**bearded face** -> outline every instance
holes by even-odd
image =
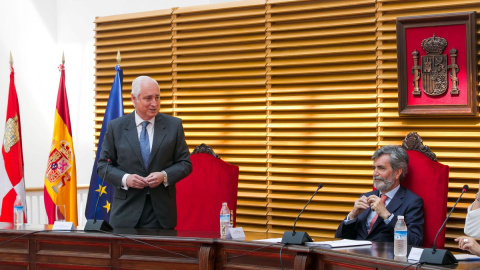
[[[395,184],[395,179],[393,174],[391,174],[389,178],[384,178],[380,176],[375,176],[373,177],[374,183],[374,187],[379,190],[383,193],[385,193],[393,189],[393,188]]]
[[[383,193],[385,193],[395,188],[399,183],[399,178],[401,173],[401,169],[396,170],[394,171],[390,164],[390,155],[385,154],[375,159],[373,166],[373,175],[374,187],[379,190]]]

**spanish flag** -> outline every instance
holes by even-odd
[[[61,73],[54,120],[54,130],[45,178],[44,195],[45,206],[49,224],[55,223],[55,205],[65,205],[66,213],[61,213],[66,217],[66,221],[73,222],[76,227],[78,225],[77,212],[76,165],[73,145],[71,124],[70,119],[68,102],[65,84],[65,71],[64,66],[62,63],[59,67]]]

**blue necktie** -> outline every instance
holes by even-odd
[[[148,133],[146,129],[147,125],[151,122],[147,121],[143,121],[145,122],[142,122],[142,130],[140,136],[140,147],[143,160],[145,169],[148,170],[148,165],[150,153],[150,148],[149,137]]]

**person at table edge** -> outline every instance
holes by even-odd
[[[338,228],[335,234],[336,238],[363,240],[367,240],[379,242],[394,242],[394,228],[399,215],[404,216],[408,231],[407,236],[409,245],[420,246],[423,240],[423,227],[424,223],[423,206],[423,200],[416,194],[400,185],[407,172],[408,164],[408,155],[404,149],[400,147],[389,145],[379,149],[372,155],[373,165],[373,182],[376,190],[363,194],[355,201],[353,209],[341,223]],[[385,203],[380,197],[385,197]]]
[[[467,214],[465,222],[464,233],[469,236],[462,236],[455,239],[456,243],[457,241],[460,249],[468,251],[475,255],[480,256],[480,246],[474,238],[480,238],[480,180],[479,182],[479,189],[476,195],[476,197],[472,204],[468,207]]]

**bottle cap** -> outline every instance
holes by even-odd
[[[20,195],[18,195],[17,194],[16,199],[14,203],[14,206],[22,206],[23,203]]]
[[[403,215],[399,215],[398,214],[397,219],[404,219],[404,216]]]

